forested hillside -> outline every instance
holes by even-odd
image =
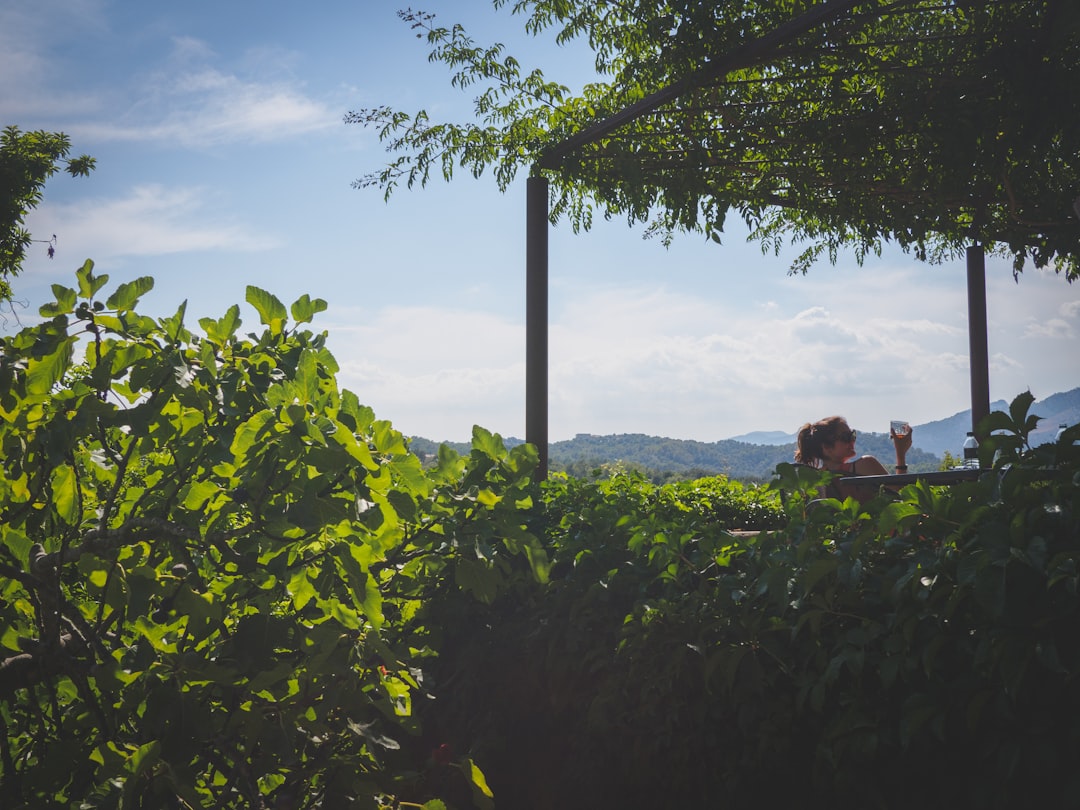
[[[779,463],[793,461],[794,442],[779,444],[759,444],[729,439],[709,443],[637,434],[600,435],[578,434],[575,438],[552,443],[550,449],[551,468],[567,470],[577,475],[587,474],[591,468],[618,463],[650,473],[701,474],[724,474],[740,480],[768,480]],[[946,418],[914,426],[914,446],[907,458],[911,471],[916,472],[939,469],[946,450],[956,457],[961,454],[964,435],[970,428],[970,409]],[[1032,413],[1040,417],[1038,427],[1030,434],[1033,447],[1052,440],[1060,424],[1080,424],[1080,387],[1070,391],[1054,394],[1032,404]],[[859,431],[856,448],[859,453],[874,455],[889,467],[895,459],[891,442],[886,434]],[[422,437],[412,437],[409,447],[422,458],[436,456],[439,443]],[[469,443],[446,442],[458,453],[469,454]],[[1006,402],[998,401],[991,404],[991,411],[1005,410]],[[508,448],[521,444],[522,439],[510,438],[505,442]]]
[[[573,439],[553,443],[549,446],[552,469],[568,469],[576,475],[586,474],[591,468],[617,463],[648,472],[719,474],[742,480],[769,480],[778,464],[793,461],[794,444],[778,445],[762,445],[726,440],[709,443],[636,434],[605,435],[580,434]],[[859,434],[857,448],[860,454],[873,454],[888,465],[895,459],[891,442],[885,434]],[[936,470],[941,464],[939,457],[914,448],[907,456],[911,471]],[[415,436],[410,442],[410,448],[423,458],[437,454],[438,443]],[[468,444],[448,443],[456,451],[467,454],[470,448]],[[507,447],[522,443],[517,439],[508,439]]]

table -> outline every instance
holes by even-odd
[[[850,485],[900,486],[914,483],[918,481],[924,481],[931,485],[949,485],[977,480],[983,474],[993,472],[989,469],[985,470],[977,468],[963,468],[952,470],[868,476],[848,476],[839,478],[840,483]]]

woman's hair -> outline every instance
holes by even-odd
[[[841,416],[831,416],[816,422],[804,424],[797,433],[797,442],[794,456],[795,462],[805,464],[815,467],[821,467],[824,458],[822,454],[824,445],[834,442],[839,434],[848,430],[846,420]]]

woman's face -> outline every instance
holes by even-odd
[[[822,445],[826,461],[841,462],[853,456],[855,452],[856,431],[850,429],[845,422],[837,427],[833,440]]]

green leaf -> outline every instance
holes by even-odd
[[[81,267],[77,269],[76,274],[79,286],[79,295],[85,299],[92,299],[97,292],[108,282],[109,277],[107,274],[97,277],[93,274],[94,262],[88,258]]]
[[[204,318],[199,321],[200,325],[204,330],[209,340],[219,345],[224,345],[230,341],[242,322],[239,316],[239,306],[234,304],[228,310],[224,316],[219,320]]]
[[[802,581],[805,593],[810,593],[822,579],[835,573],[839,564],[839,560],[835,557],[830,557],[813,561],[807,569]]]
[[[365,577],[363,594],[360,601],[362,610],[375,629],[381,629],[384,619],[382,609],[383,597],[375,577],[369,574]]]
[[[276,416],[273,411],[265,410],[255,414],[242,425],[235,433],[230,449],[232,453],[242,456],[258,446],[265,438],[267,434],[273,432],[273,427],[276,421]]]
[[[478,425],[474,425],[472,432],[472,448],[493,459],[501,458],[506,452],[502,441],[498,434],[494,434]]]
[[[220,488],[217,484],[207,481],[193,482],[188,488],[183,497],[183,504],[185,508],[194,511],[199,511],[203,509],[205,505],[220,493]]]
[[[379,465],[373,458],[371,452],[366,443],[359,442],[351,431],[344,427],[332,432],[330,436],[331,441],[335,442],[341,446],[349,456],[369,470],[377,470]]]
[[[246,289],[245,300],[257,310],[261,323],[269,328],[271,333],[275,335],[282,332],[287,315],[287,310],[280,300],[273,295],[259,288],[249,285]]]
[[[534,576],[539,583],[544,584],[549,582],[551,566],[549,557],[545,549],[537,542],[532,542],[525,545],[524,550]]]
[[[53,317],[59,314],[67,314],[74,311],[77,300],[77,294],[73,289],[57,284],[53,284],[52,289],[55,299],[55,304],[45,304],[40,310],[42,315],[46,317]],[[48,312],[44,311],[49,308]]]
[[[317,353],[313,350],[307,349],[302,352],[298,362],[294,380],[295,384],[295,392],[301,404],[309,404],[319,402],[319,378],[317,360]]]
[[[330,601],[330,615],[347,629],[356,630],[360,628],[362,624],[360,614],[351,608],[342,604],[336,600]]]
[[[163,330],[173,342],[184,342],[188,340],[189,334],[183,325],[186,313],[187,301],[185,300],[180,305],[175,313],[171,316],[161,319],[160,323]]]
[[[921,510],[914,504],[905,501],[891,502],[883,509],[878,522],[878,530],[883,535],[887,535],[899,529],[903,523],[921,514]]]
[[[287,585],[287,590],[291,597],[295,610],[302,610],[316,595],[316,591],[308,575],[307,567],[303,566],[292,574]]]
[[[326,310],[328,305],[326,301],[320,298],[312,300],[306,293],[292,304],[291,309],[291,313],[296,324],[310,322],[315,314]]]
[[[70,367],[75,342],[70,338],[62,341],[52,353],[45,355],[39,359],[30,359],[27,375],[27,392],[35,394],[47,394],[62,380],[64,375]]]
[[[485,488],[478,491],[476,497],[476,501],[488,507],[492,508],[502,500],[502,496],[495,494],[491,489]]]
[[[1026,424],[1028,417],[1028,412],[1035,399],[1034,395],[1029,390],[1017,395],[1012,401],[1009,406],[1010,415],[1013,421],[1016,426],[1021,426]]]
[[[494,807],[493,794],[487,783],[483,773],[473,760],[469,759],[465,763],[469,771],[469,776],[471,784],[473,788],[473,801],[480,810],[487,810]]]
[[[142,807],[141,794],[145,791],[146,785],[143,778],[146,771],[157,765],[161,757],[161,741],[154,740],[139,747],[128,759],[125,768],[130,774],[125,780],[122,798],[119,806],[121,810]]]
[[[459,557],[455,563],[454,571],[456,584],[482,601],[489,604],[493,602],[497,594],[501,579],[499,573],[489,566],[481,562],[463,557]]]
[[[119,311],[126,311],[134,309],[141,296],[153,289],[154,281],[152,277],[143,276],[132,281],[121,284],[111,296],[106,300],[106,307]]]
[[[51,478],[52,504],[60,519],[69,525],[78,525],[80,516],[79,509],[79,495],[77,479],[73,468],[65,464],[54,469]]]

